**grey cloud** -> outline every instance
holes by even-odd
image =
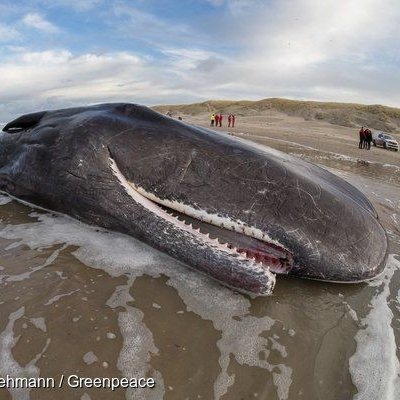
[[[218,67],[223,66],[223,65],[225,61],[222,59],[215,56],[212,56],[206,59],[205,59],[198,62],[196,68],[195,66],[195,70],[204,73],[208,73],[212,72]]]

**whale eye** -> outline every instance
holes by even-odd
[[[8,123],[3,129],[4,132],[11,133],[18,133],[23,131],[27,132],[33,128],[39,123],[46,112],[45,111],[36,113],[24,115]]]

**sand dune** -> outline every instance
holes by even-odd
[[[163,113],[170,112],[174,114],[196,115],[213,111],[221,112],[225,114],[233,113],[240,116],[265,115],[271,112],[279,112],[291,116],[301,117],[306,120],[313,121],[325,121],[335,125],[350,127],[358,127],[362,125],[374,129],[395,133],[400,133],[400,109],[379,105],[368,105],[349,103],[319,102],[309,101],[301,101],[273,98],[256,101],[237,101],[215,100],[198,103],[183,105],[165,105],[153,107],[158,111]]]

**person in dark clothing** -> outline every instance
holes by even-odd
[[[364,132],[364,138],[363,145],[363,149],[367,149],[367,135],[368,129],[365,129]]]
[[[234,128],[235,122],[235,115],[232,115],[232,128]]]
[[[219,117],[219,127],[222,127],[222,122],[223,116],[220,112]]]
[[[366,129],[364,132],[365,140],[365,148],[370,151],[372,139],[372,133],[370,129]]]
[[[215,117],[215,126],[218,127],[220,119],[218,118],[220,118],[219,114],[216,114]]]
[[[231,113],[230,115],[229,113],[228,120],[228,127],[231,127],[232,117]]]
[[[359,132],[359,148],[362,149],[364,144],[365,139],[365,135],[364,128],[362,127]]]

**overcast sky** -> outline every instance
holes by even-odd
[[[135,102],[149,105],[203,101],[207,99],[259,99],[269,97],[368,103],[400,106],[400,0],[69,0],[0,0],[0,122],[5,122],[20,114],[45,109],[113,101]]]

